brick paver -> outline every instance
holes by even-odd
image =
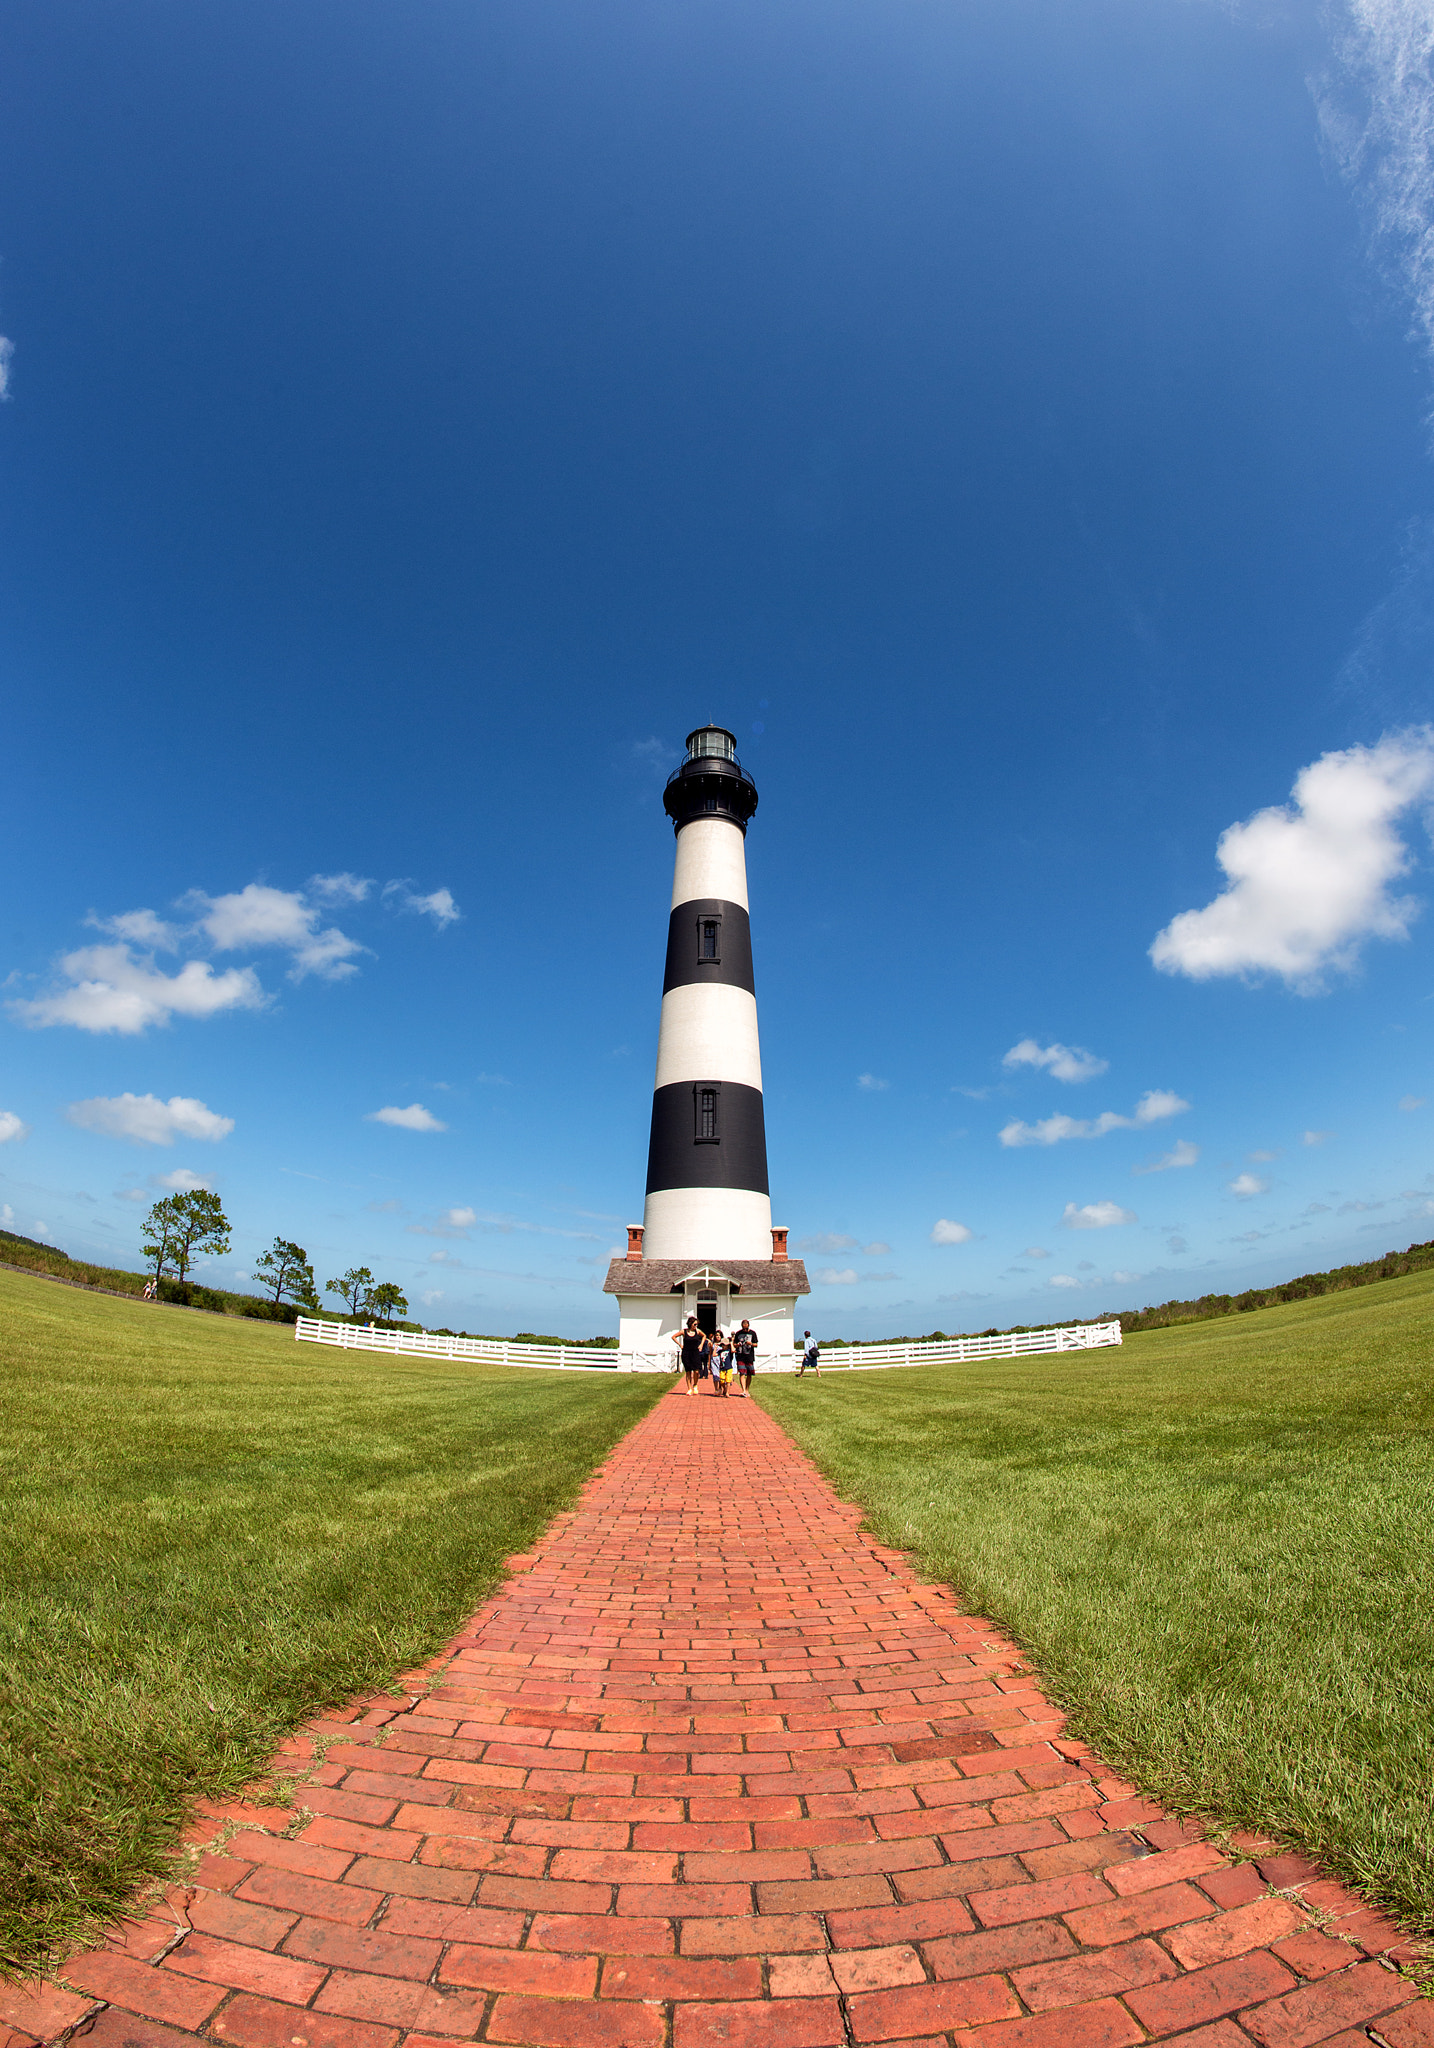
[[[1396,1929],[1302,1859],[1257,1842],[1234,1864],[1070,1741],[1009,1640],[877,1544],[757,1404],[670,1395],[637,1427],[445,1653],[392,1696],[319,1719],[284,1745],[275,1770],[296,1780],[296,1809],[235,1803],[205,1808],[189,1835],[183,1882],[44,1987],[0,1987],[0,2048],[26,2048],[76,2029],[92,2048],[178,2048],[202,2040],[245,2048],[433,2048],[471,2039],[535,2048],[844,2048],[845,2043],[967,2048],[1118,2048],[1181,2035],[1208,2048],[1430,2043],[1429,2008],[1394,1964],[1410,1955]]]

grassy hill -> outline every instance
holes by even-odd
[[[1126,1775],[1179,1812],[1280,1836],[1314,1854],[1422,1931],[1434,1928],[1434,1543],[1434,1271],[1322,1298],[1133,1336],[1115,1350],[799,1380],[758,1377],[759,1396],[847,1498],[863,1502],[881,1539],[915,1551],[922,1568],[1014,1633],[1081,1733]]]
[[[380,1684],[440,1648],[498,1579],[503,1558],[529,1543],[611,1445],[667,1387],[657,1378],[569,1376],[297,1346],[291,1332],[271,1323],[175,1313],[0,1272],[0,1967],[31,1966],[76,1935],[89,1915],[115,1912],[138,1879],[160,1869],[191,1797],[235,1790],[263,1766],[282,1734],[318,1707]]]

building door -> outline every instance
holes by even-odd
[[[717,1327],[717,1304],[715,1295],[699,1295],[696,1308],[696,1312],[700,1329],[709,1335],[714,1334]]]

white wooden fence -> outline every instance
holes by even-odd
[[[421,1334],[300,1316],[294,1328],[298,1341],[409,1356],[468,1359],[507,1366],[579,1371],[674,1372],[675,1347],[646,1352],[607,1350],[586,1346],[517,1343],[506,1340]],[[1122,1336],[1118,1321],[1063,1328],[905,1344],[843,1346],[828,1350],[822,1357],[823,1369],[879,1369],[1081,1350],[1121,1344]],[[759,1368],[784,1370],[788,1360],[779,1354],[763,1360],[759,1353]],[[800,1363],[800,1350],[789,1357],[792,1368]]]

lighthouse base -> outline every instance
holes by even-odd
[[[796,1301],[811,1290],[801,1260],[755,1261],[697,1261],[631,1258],[612,1260],[603,1290],[617,1296],[620,1316],[619,1355],[675,1362],[676,1348],[670,1339],[694,1314],[703,1328],[729,1330],[746,1318],[758,1335],[757,1370],[787,1367],[794,1361]]]

